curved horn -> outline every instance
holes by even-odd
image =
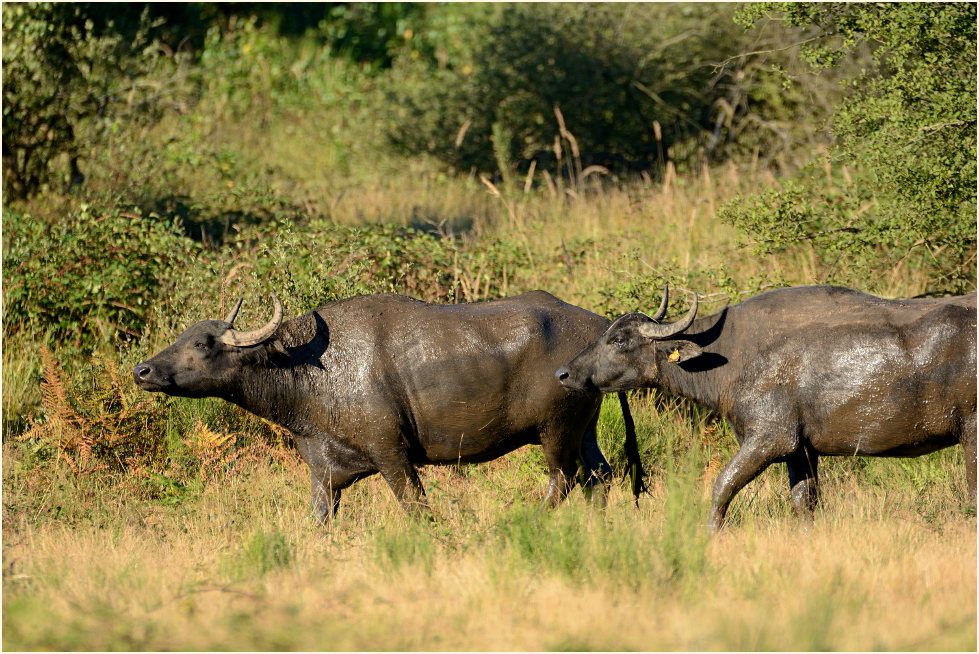
[[[658,340],[669,338],[682,332],[688,328],[692,323],[696,315],[699,303],[697,293],[692,293],[693,297],[690,308],[685,317],[675,322],[666,324],[646,323],[639,327],[639,332],[643,337]]]
[[[237,331],[232,328],[227,331],[219,340],[226,344],[241,347],[255,345],[264,341],[271,337],[282,323],[283,315],[283,309],[281,303],[276,295],[273,292],[271,295],[274,307],[273,315],[269,323],[258,329],[246,332]]]
[[[654,321],[658,322],[665,316],[667,309],[669,293],[668,288],[668,282],[664,287],[663,295],[661,303],[657,310],[650,318]]]
[[[224,320],[226,322],[233,325],[233,323],[242,305],[243,298],[239,298],[236,305],[230,313],[227,316]]]

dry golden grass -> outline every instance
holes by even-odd
[[[255,472],[244,489],[231,481],[229,488],[213,488],[195,506],[174,510],[127,508],[131,518],[108,528],[50,523],[7,532],[4,545],[5,648],[103,649],[510,650],[584,649],[639,650],[871,649],[974,650],[976,646],[976,539],[974,518],[949,517],[935,526],[888,516],[861,519],[843,515],[833,501],[807,529],[787,516],[752,520],[707,541],[705,566],[676,581],[654,564],[628,588],[614,576],[581,581],[528,564],[492,535],[504,506],[487,515],[478,502],[469,516],[445,519],[432,526],[415,524],[401,515],[382,484],[368,482],[345,510],[348,517],[329,534],[310,525],[301,491],[282,494],[282,477]],[[616,489],[606,516],[576,498],[560,511],[588,513],[578,537],[591,543],[585,554],[597,555],[599,544],[626,537],[627,530],[654,544],[669,529],[656,494],[635,511],[622,489]],[[288,556],[266,568],[249,550],[256,534],[281,538]],[[378,555],[387,538],[394,547],[421,546],[419,553],[400,562]]]
[[[477,467],[424,469],[423,475],[437,517],[435,523],[417,522],[403,515],[383,481],[374,476],[346,492],[339,522],[328,532],[314,526],[307,509],[308,486],[302,465],[247,469],[204,487],[200,495],[174,506],[116,496],[84,480],[61,479],[72,491],[49,497],[49,504],[87,497],[95,508],[64,521],[33,499],[7,484],[4,513],[4,645],[6,649],[548,650],[552,649],[653,650],[976,650],[976,517],[960,513],[959,486],[930,489],[926,505],[905,487],[867,484],[857,475],[826,473],[824,504],[811,524],[798,523],[786,506],[784,471],[769,470],[736,500],[729,529],[709,538],[701,475],[658,469],[649,495],[636,510],[624,485],[613,487],[606,510],[591,506],[578,491],[553,513],[536,510],[545,482],[537,452],[529,448]],[[8,446],[3,470],[9,482],[18,463]]]

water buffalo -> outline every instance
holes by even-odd
[[[936,299],[886,300],[846,288],[818,286],[775,289],[696,320],[697,295],[684,319],[665,325],[634,312],[618,318],[603,335],[556,373],[563,386],[570,389],[609,392],[652,386],[693,400],[720,413],[731,425],[741,448],[720,473],[714,485],[710,526],[719,529],[734,495],[773,462],[786,462],[794,509],[802,516],[810,515],[818,499],[817,459],[818,455],[919,456],[960,442],[964,448],[971,503],[976,495],[976,294]]]
[[[574,484],[580,455],[590,486],[606,482],[612,472],[596,441],[596,425],[603,395],[595,391],[567,391],[553,378],[553,371],[603,332],[610,321],[538,290],[517,297],[470,304],[436,305],[397,295],[361,296],[333,302],[283,323],[282,303],[273,294],[274,314],[270,322],[259,329],[242,333],[232,326],[242,302],[223,320],[206,320],[192,325],[169,347],[133,369],[134,382],[144,390],[178,396],[223,398],[288,429],[311,472],[314,515],[325,525],[336,513],[342,488],[379,471],[405,508],[426,506],[416,464],[450,464],[489,461],[531,442],[542,444],[550,476],[545,502],[551,506],[561,500]],[[639,467],[634,429],[624,393],[619,397],[626,424],[626,451],[632,465]]]

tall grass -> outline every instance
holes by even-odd
[[[2,352],[2,410],[3,430],[2,437],[4,441],[23,432],[28,427],[30,409],[40,403],[41,397],[39,380],[40,358],[38,352],[32,352],[31,344],[25,343],[25,339],[12,339],[4,338],[5,343]]]
[[[912,518],[914,500],[895,487],[889,510],[852,514],[850,506],[874,505],[874,490],[852,479],[838,484],[829,479],[825,505],[806,528],[787,515],[770,517],[764,511],[711,539],[707,535],[697,481],[700,461],[690,457],[656,479],[652,494],[636,509],[625,486],[613,487],[607,510],[597,510],[576,493],[557,511],[542,511],[534,498],[520,497],[511,505],[507,490],[522,487],[520,451],[493,465],[498,493],[469,493],[470,477],[441,475],[438,481],[448,492],[432,497],[437,521],[420,522],[404,516],[383,484],[372,478],[350,490],[337,525],[323,532],[309,520],[305,484],[296,485],[295,471],[256,468],[208,488],[197,498],[175,507],[103,495],[114,516],[100,529],[55,514],[19,520],[20,491],[7,487],[5,517],[3,630],[7,649],[456,649],[757,650],[976,649],[975,522],[961,515],[945,514],[932,523]]]
[[[365,479],[346,491],[336,524],[320,530],[310,516],[308,472],[296,456],[278,444],[288,437],[218,401],[156,399],[148,433],[163,440],[162,455],[143,467],[86,475],[54,438],[4,444],[4,638],[7,649],[641,649],[966,649],[976,649],[975,516],[961,511],[965,493],[962,455],[958,448],[906,461],[827,459],[821,469],[824,504],[808,527],[796,522],[788,505],[785,466],[774,466],[740,493],[730,509],[728,529],[711,539],[705,527],[710,483],[736,446],[729,427],[710,412],[652,391],[631,398],[651,492],[635,508],[624,485],[613,486],[607,510],[597,510],[577,491],[555,512],[539,510],[547,479],[540,449],[529,447],[487,464],[426,469],[421,473],[436,517],[432,525],[407,518],[380,477]],[[602,313],[654,307],[664,278],[706,294],[705,312],[721,306],[741,289],[821,281],[820,272],[806,257],[755,259],[737,251],[735,234],[711,218],[710,208],[747,185],[771,183],[764,175],[731,167],[658,182],[643,179],[621,186],[594,184],[576,197],[539,187],[497,187],[498,195],[474,179],[434,180],[408,166],[370,192],[342,197],[330,217],[353,223],[369,217],[419,224],[458,243],[454,274],[474,293],[494,274],[493,286],[514,293],[538,287]],[[245,325],[264,320],[258,298],[269,284],[246,266],[227,288],[228,263],[198,270],[186,304],[159,307],[149,338],[119,354],[124,363],[70,381],[80,388],[100,377],[122,388],[132,364],[166,343],[191,321],[223,315],[222,298],[246,291]],[[42,421],[36,368],[28,351],[4,347],[5,430],[32,414]],[[622,420],[616,402],[607,402],[601,414],[599,441],[619,475],[624,467]],[[480,265],[481,245],[492,238],[526,254],[522,268]],[[911,272],[894,283],[895,294],[914,294],[919,282]],[[295,235],[314,250],[318,235],[312,221]],[[420,189],[418,194],[392,191],[397,186]]]

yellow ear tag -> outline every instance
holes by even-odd
[[[680,357],[680,354],[678,349],[674,349],[674,351],[668,357],[670,361],[674,362],[679,361]]]

